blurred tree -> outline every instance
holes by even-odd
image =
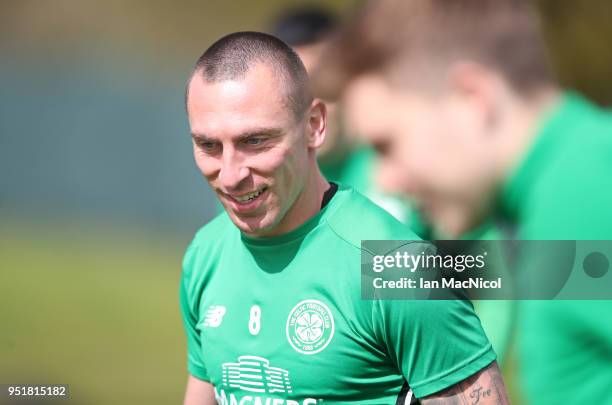
[[[605,105],[612,105],[612,79],[609,74],[612,69],[612,47],[610,43],[612,36],[612,25],[609,20],[612,13],[612,3],[608,0],[540,0],[536,3],[542,15],[544,31],[551,50],[551,56],[559,79],[564,86],[578,90],[599,103]]]

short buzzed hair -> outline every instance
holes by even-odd
[[[193,70],[192,77],[200,73],[205,81],[211,83],[243,78],[255,64],[261,63],[271,68],[281,90],[285,92],[283,96],[287,106],[292,112],[296,119],[300,119],[309,106],[312,100],[308,75],[304,66],[298,55],[286,44],[279,39],[269,34],[258,32],[245,31],[233,33],[222,37],[209,47],[198,59]],[[186,100],[189,95],[186,91]]]
[[[546,47],[534,6],[530,0],[370,0],[339,33],[325,59],[327,64],[319,77],[318,87],[336,94],[348,80],[360,74],[385,69],[391,66],[403,66],[404,80],[421,83],[424,78],[408,74],[411,68],[419,69],[419,73],[438,75],[438,70],[450,66],[453,62],[464,60],[480,63],[500,73],[517,92],[525,94],[540,87],[554,82]]]

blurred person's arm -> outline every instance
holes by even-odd
[[[505,405],[509,404],[506,389],[497,362],[493,361],[490,365],[464,380],[442,391],[420,399],[421,405],[442,405],[465,404],[496,405]]]
[[[191,375],[189,375],[185,394],[184,405],[218,405],[215,398],[213,385],[206,381],[201,380]]]

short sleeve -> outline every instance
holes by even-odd
[[[377,300],[374,307],[373,320],[377,333],[391,355],[416,397],[421,398],[443,390],[467,378],[490,364],[497,358],[486,336],[470,302],[463,300]]]
[[[202,380],[209,381],[209,377],[202,358],[202,348],[200,335],[198,327],[199,317],[199,309],[198,304],[200,295],[195,280],[191,277],[197,261],[196,255],[197,249],[193,241],[184,255],[179,297],[180,303],[180,308],[187,339],[187,364],[189,373],[195,377]]]

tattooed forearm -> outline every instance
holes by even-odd
[[[443,391],[421,399],[420,402],[423,405],[508,405],[509,403],[504,383],[497,363],[493,362],[487,367],[470,377]]]

